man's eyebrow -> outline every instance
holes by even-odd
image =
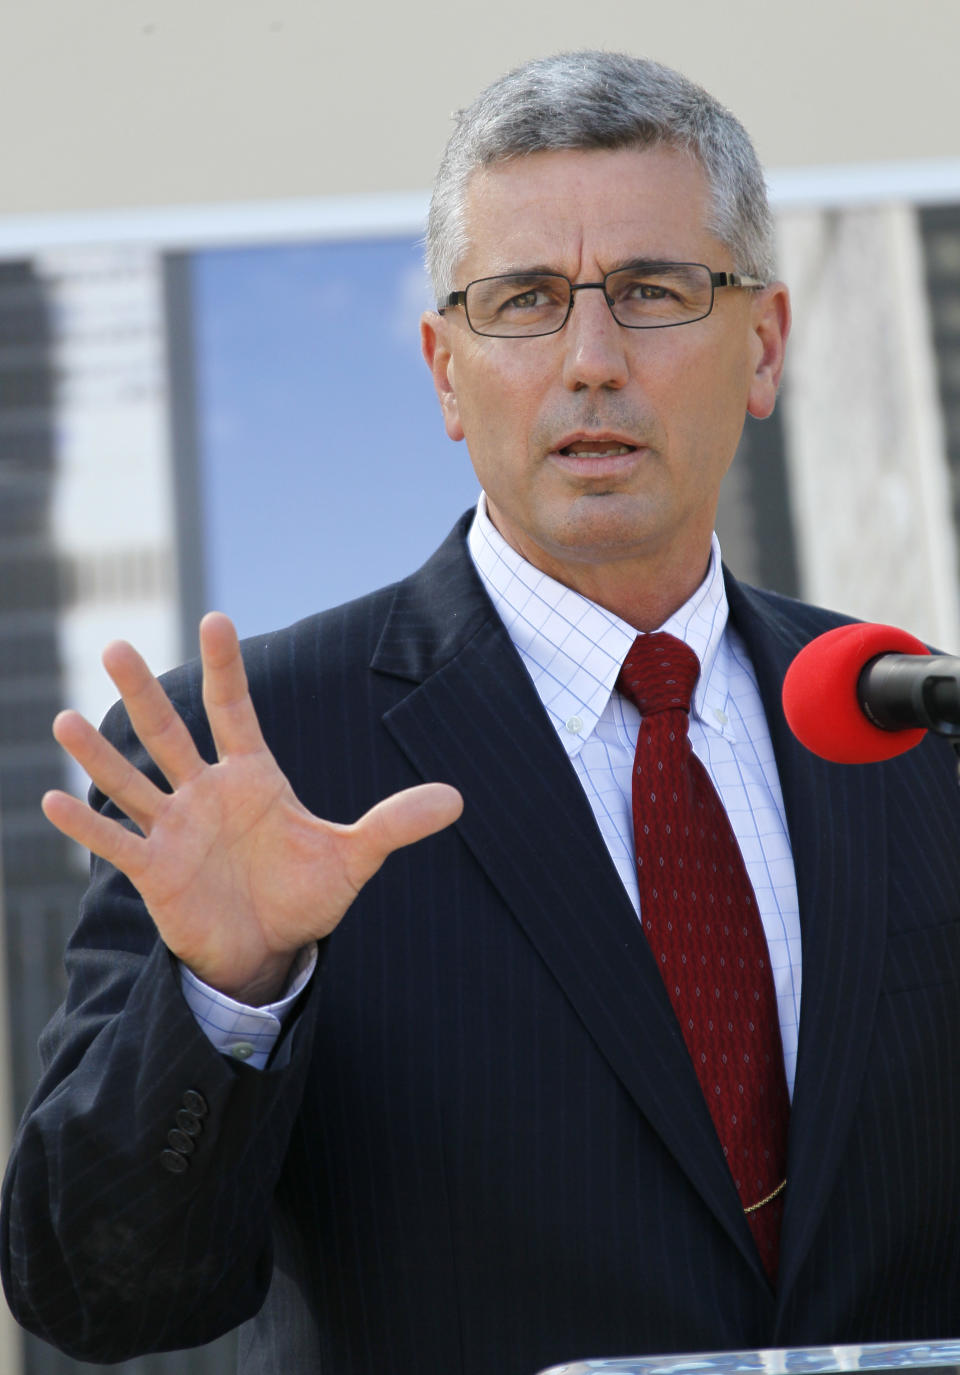
[[[608,271],[615,271],[637,269],[661,268],[680,265],[676,259],[671,259],[660,256],[642,256],[629,259]]]
[[[677,265],[677,260],[658,255],[642,255],[626,259],[607,269],[607,273],[628,270],[659,268]],[[546,275],[567,276],[556,265],[544,264],[536,264],[528,266],[505,268],[496,273],[488,273],[484,276],[517,276]]]
[[[516,276],[539,275],[553,275],[566,276],[563,272],[555,266],[543,265],[534,265],[530,266],[504,268],[498,272],[485,274],[487,276]]]

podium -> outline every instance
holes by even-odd
[[[537,1375],[742,1375],[812,1375],[816,1372],[849,1372],[865,1370],[910,1369],[940,1370],[951,1375],[960,1375],[960,1339],[950,1340],[768,1349],[597,1359],[581,1359],[545,1368]]]

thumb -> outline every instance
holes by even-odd
[[[447,784],[429,783],[395,793],[374,806],[348,829],[352,832],[353,850],[352,876],[358,887],[372,876],[394,850],[411,844],[443,829],[457,820],[463,809],[463,799],[458,790]]]

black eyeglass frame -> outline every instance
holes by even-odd
[[[532,338],[547,337],[562,330],[568,321],[574,305],[576,292],[588,289],[601,289],[614,321],[623,328],[638,330],[672,328],[694,323],[707,317],[713,311],[716,289],[726,287],[756,290],[763,290],[770,284],[744,274],[725,271],[716,271],[701,263],[669,262],[656,260],[639,262],[618,267],[605,274],[601,281],[580,283],[574,283],[562,273],[533,271],[496,274],[471,281],[464,289],[450,292],[443,302],[437,305],[437,312],[442,316],[451,308],[462,306],[469,328],[482,337],[505,338]],[[529,334],[497,334],[475,328],[467,308],[467,294],[472,286],[484,282],[523,276],[542,278],[556,278],[564,280],[570,289],[569,303],[563,320],[554,328]],[[684,320],[642,324],[627,324],[618,319],[614,311],[613,302],[607,290],[607,283],[610,278],[630,270],[677,268],[701,268],[708,273],[711,287],[710,301],[707,309],[700,314]]]

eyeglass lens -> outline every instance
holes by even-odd
[[[634,328],[654,328],[696,321],[711,312],[713,291],[709,268],[698,264],[642,264],[615,271],[606,278],[606,298],[615,319],[623,326]],[[503,337],[539,335],[558,331],[563,325],[570,308],[572,289],[568,280],[559,274],[537,273],[516,273],[474,281],[467,287],[465,304],[469,323],[476,332]]]

